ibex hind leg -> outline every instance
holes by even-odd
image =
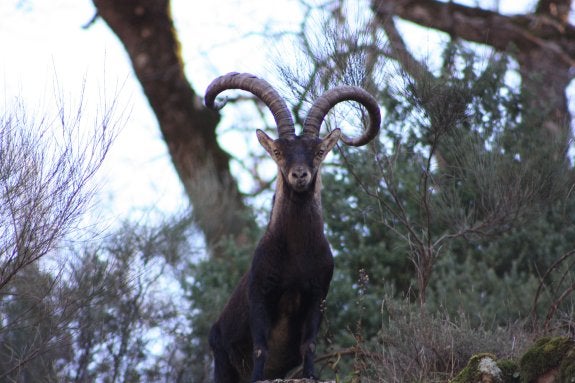
[[[213,353],[214,361],[214,379],[215,383],[237,383],[240,379],[237,371],[230,362],[228,354],[225,349],[219,327],[216,324],[211,328],[209,336],[209,343]]]

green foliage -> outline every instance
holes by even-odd
[[[220,243],[222,258],[203,258],[198,261],[183,260],[181,266],[184,271],[179,278],[179,282],[184,294],[185,299],[189,302],[190,308],[186,315],[187,319],[192,325],[191,330],[183,337],[178,340],[178,347],[186,356],[186,365],[180,378],[184,381],[208,381],[212,380],[211,371],[211,353],[208,342],[208,334],[211,327],[219,315],[241,277],[248,269],[255,243],[254,239],[259,233],[246,233],[245,243],[241,245],[231,240],[226,240]]]
[[[534,110],[523,110],[527,96],[507,81],[510,61],[503,55],[483,60],[461,46],[449,45],[446,49],[446,62],[456,63],[427,82],[415,82],[403,73],[389,79],[379,94],[382,106],[388,106],[380,141],[366,149],[340,147],[334,163],[343,164],[323,172],[323,202],[328,235],[336,256],[336,270],[328,298],[326,352],[356,347],[360,338],[369,356],[378,349],[377,340],[383,329],[397,324],[397,319],[382,311],[382,298],[388,304],[393,301],[424,302],[420,309],[431,315],[418,318],[423,328],[439,313],[452,318],[465,317],[465,322],[456,321],[461,333],[453,343],[472,345],[471,350],[516,355],[517,350],[509,350],[511,343],[487,347],[471,334],[484,331],[487,339],[511,324],[532,320],[531,325],[547,327],[553,316],[567,319],[575,306],[570,289],[573,283],[573,213],[574,201],[570,192],[575,175],[566,155],[564,138],[551,137],[542,127],[542,117]],[[398,357],[404,353],[395,350],[392,360],[375,359],[374,364],[418,366],[421,376],[408,378],[416,380],[431,376],[430,371],[456,371],[471,355],[452,352],[447,360],[457,360],[457,366],[431,362],[434,358],[412,361]],[[413,327],[403,327],[390,336],[394,348],[401,344],[413,344],[413,349],[448,349],[440,344],[448,331],[437,326],[415,341]],[[369,275],[369,286],[363,291],[358,282],[360,269]],[[389,376],[391,371],[384,368],[378,376]]]
[[[57,361],[70,356],[71,350],[60,330],[62,316],[58,314],[59,302],[46,295],[45,291],[51,291],[56,279],[51,275],[40,270],[36,264],[25,269],[14,278],[10,282],[3,290],[2,298],[0,302],[0,316],[2,320],[0,330],[0,381],[57,381]],[[26,362],[26,368],[21,367]]]
[[[543,103],[534,103],[518,84],[513,62],[505,54],[493,53],[488,57],[479,57],[474,49],[454,41],[445,45],[440,66],[436,68],[412,67],[405,73],[391,69],[386,60],[373,58],[383,50],[378,32],[361,23],[348,22],[344,7],[340,2],[336,17],[329,17],[322,26],[325,35],[319,44],[304,28],[302,45],[307,61],[292,71],[283,68],[282,74],[300,99],[319,93],[333,83],[360,85],[377,95],[385,113],[379,142],[362,149],[340,147],[332,166],[323,171],[323,203],[328,236],[335,253],[336,268],[327,303],[327,339],[325,349],[329,352],[356,347],[360,338],[372,356],[379,332],[398,322],[381,310],[383,302],[418,302],[419,310],[429,314],[419,320],[432,328],[420,342],[411,341],[416,330],[408,326],[393,334],[398,343],[413,344],[413,349],[439,349],[446,329],[428,323],[434,315],[465,319],[465,324],[457,322],[462,331],[456,342],[466,343],[477,330],[491,334],[514,323],[524,323],[529,318],[531,328],[549,328],[550,320],[563,318],[565,327],[572,326],[573,298],[573,209],[572,186],[575,182],[575,174],[567,154],[569,139],[560,133],[570,129],[551,129],[547,123]],[[396,356],[389,364],[419,368],[421,376],[408,376],[399,372],[397,381],[418,381],[431,376],[425,368],[449,372],[445,364],[433,364],[434,357],[411,364]],[[338,127],[362,126],[362,112],[350,108],[334,112]],[[358,281],[360,270],[369,275],[369,284],[365,290]],[[461,369],[471,355],[451,355]],[[489,349],[475,348],[476,352],[509,350],[499,346]],[[391,369],[377,376],[385,382],[393,374]]]
[[[50,262],[32,264],[21,271],[5,286],[0,303],[0,315],[2,319],[0,330],[0,381],[90,382],[94,381],[125,382],[152,381],[176,381],[184,368],[176,356],[178,352],[171,342],[187,332],[189,327],[183,314],[187,306],[178,296],[182,294],[178,287],[173,285],[174,269],[170,265],[180,264],[182,256],[194,254],[187,238],[193,237],[189,219],[177,219],[154,227],[126,224],[97,243],[76,247],[68,252],[63,250],[49,254]],[[157,348],[163,349],[158,355]]]
[[[86,249],[77,256],[77,261],[71,263],[61,293],[74,303],[72,317],[78,327],[68,329],[73,339],[74,354],[62,374],[70,381],[90,381],[105,377],[111,381],[136,381],[161,379],[168,369],[161,361],[151,355],[148,349],[154,345],[148,334],[152,331],[169,338],[181,324],[172,323],[181,316],[172,300],[161,292],[162,276],[170,269],[165,260],[170,258],[170,254],[176,247],[181,253],[186,247],[184,242],[174,243],[173,238],[182,235],[182,224],[178,223],[161,225],[157,228],[133,225],[125,225],[103,242],[100,246]]]

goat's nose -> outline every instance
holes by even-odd
[[[304,179],[308,177],[308,173],[306,169],[304,168],[297,168],[293,169],[291,174],[293,178],[298,179]]]

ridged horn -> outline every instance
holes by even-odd
[[[222,105],[215,105],[215,99],[217,95],[226,90],[233,89],[240,89],[250,92],[264,102],[270,110],[274,118],[280,138],[291,138],[295,137],[295,129],[293,120],[290,112],[284,100],[274,88],[266,81],[248,73],[241,73],[233,72],[221,76],[213,80],[206,90],[204,98],[206,107],[213,109],[219,109],[225,105],[225,101]]]
[[[368,111],[370,118],[370,123],[366,130],[358,137],[353,138],[342,135],[342,140],[345,144],[353,146],[363,146],[375,138],[379,132],[381,121],[381,116],[378,104],[374,97],[362,88],[354,86],[340,86],[328,90],[315,101],[310,109],[304,122],[303,135],[305,136],[318,137],[321,126],[327,113],[337,104],[344,101],[355,101],[363,105]]]

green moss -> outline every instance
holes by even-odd
[[[575,344],[573,341],[565,337],[546,337],[539,340],[524,354],[520,361],[520,370],[521,382],[526,383],[534,382],[540,376],[552,369],[560,366],[565,356],[574,348]]]
[[[455,378],[450,381],[450,383],[475,383],[480,381],[482,373],[479,369],[480,363],[483,359],[488,358],[494,361],[497,359],[493,354],[487,353],[481,353],[472,356],[469,361],[467,365]]]
[[[575,344],[565,356],[562,361],[560,367],[560,382],[564,383],[568,383],[575,382]]]
[[[505,383],[516,383],[520,381],[519,366],[517,362],[513,360],[508,359],[505,359],[497,361],[497,366],[501,369],[502,373],[502,381]]]
[[[554,368],[559,369],[557,383],[575,383],[575,341],[565,337],[547,337],[540,339],[526,352],[518,363],[516,361],[507,359],[497,361],[497,367],[500,371],[500,374],[494,373],[491,374],[496,380],[505,383],[530,383],[535,382],[537,378]],[[490,363],[482,360],[487,358],[496,361],[495,355],[487,353],[481,353],[473,356],[469,361],[467,365],[450,383],[476,383],[481,381],[482,373],[479,369],[490,365]]]

